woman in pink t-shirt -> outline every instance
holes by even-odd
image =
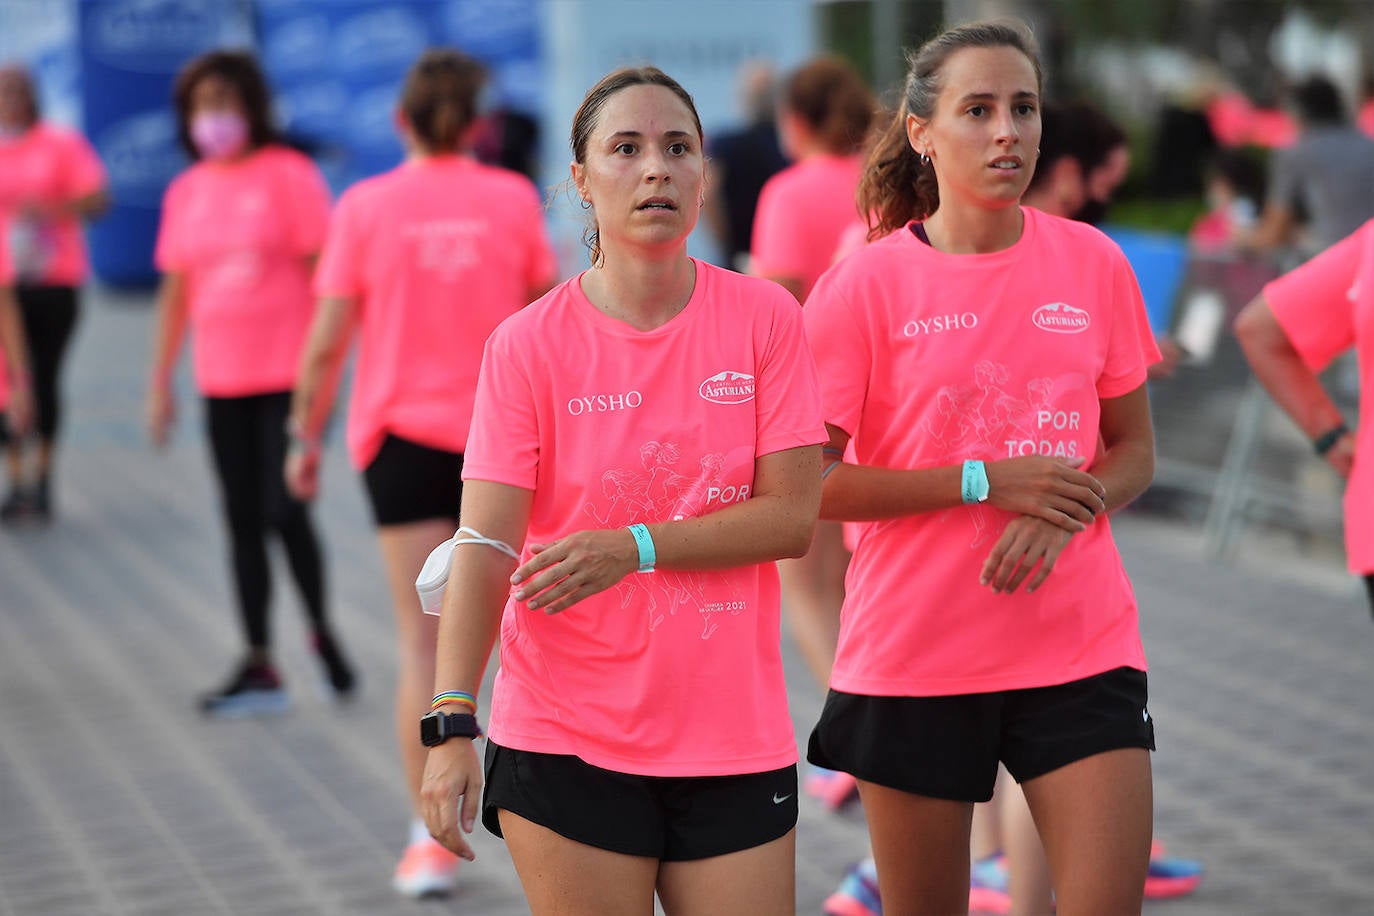
[[[1096,229],[1018,205],[1034,166],[1040,131],[1040,72],[1029,34],[1007,23],[980,23],[950,30],[924,45],[912,59],[901,110],[872,156],[859,194],[862,210],[877,214],[874,236],[887,235],[841,262],[820,280],[806,306],[808,335],[817,358],[832,450],[854,445],[854,462],[827,458],[823,516],[867,522],[851,562],[830,693],[809,747],[809,760],[857,776],[873,842],[883,906],[899,912],[957,912],[969,905],[969,821],[974,803],[990,797],[1000,760],[1022,784],[1048,851],[1059,908],[1079,912],[1132,912],[1140,909],[1150,843],[1150,748],[1154,747],[1135,601],[1104,515],[1140,494],[1152,474],[1153,448],[1145,386],[1146,366],[1157,357],[1137,285],[1122,252]]]
[[[11,488],[0,506],[0,522],[28,515],[46,520],[52,512],[51,477],[62,410],[60,373],[79,311],[79,289],[88,271],[80,221],[96,216],[108,206],[105,171],[90,144],[78,133],[41,121],[36,91],[27,73],[16,66],[0,68],[0,220],[7,228],[0,240],[15,275],[15,292],[29,345],[37,446],[32,468],[26,473],[23,435],[0,422],[0,442],[6,446]]]
[[[428,51],[411,69],[402,91],[397,119],[409,154],[402,166],[352,187],[339,201],[313,284],[319,301],[298,379],[292,414],[296,445],[287,462],[288,485],[302,498],[313,498],[318,487],[319,439],[334,401],[335,385],[356,329],[359,347],[348,418],[348,447],[354,465],[363,472],[390,584],[397,623],[399,667],[395,704],[398,735],[413,807],[412,837],[393,877],[398,892],[414,897],[451,889],[459,859],[430,838],[417,812],[426,749],[414,739],[415,719],[431,708],[437,619],[421,613],[413,582],[431,549],[451,535],[458,517],[463,463],[483,346],[496,325],[549,289],[557,267],[546,236],[542,200],[530,181],[516,173],[480,164],[466,152],[475,129],[484,73],[479,63],[455,51]]]
[[[201,711],[212,717],[280,711],[290,702],[270,653],[268,536],[279,535],[309,618],[313,644],[334,692],[341,698],[352,693],[355,677],[327,621],[321,551],[306,505],[288,494],[280,472],[286,453],[290,392],[311,314],[310,270],[323,242],[329,209],[329,193],[317,168],[307,157],[274,141],[267,85],[253,57],[243,52],[216,51],[191,61],[179,74],[174,91],[180,139],[195,164],[174,179],[166,193],[154,258],[163,278],[160,285],[147,412],[150,437],[157,446],[164,445],[174,418],[173,377],[182,340],[189,329],[193,342],[193,373],[197,389],[204,396],[208,436],[220,487],[246,652],[226,683],[200,698]]]
[[[700,122],[689,94],[662,71],[646,66],[615,71],[592,88],[573,120],[571,182],[592,216],[592,267],[500,325],[485,349],[465,467],[461,517],[440,624],[434,713],[422,719],[421,734],[430,751],[422,793],[426,822],[437,839],[466,858],[477,815],[508,844],[533,913],[652,913],[657,892],[667,912],[793,914],[794,832],[797,815],[796,743],[787,707],[779,641],[779,596],[774,560],[806,551],[818,511],[821,425],[815,374],[795,300],[775,284],[714,267],[687,256],[687,239],[700,214],[705,173]],[[502,648],[491,704],[485,774],[472,743],[478,687],[498,632]],[[449,702],[465,713],[445,715]]]
[[[1374,403],[1374,332],[1374,224],[1373,220],[1310,261],[1265,286],[1261,294],[1239,314],[1234,328],[1253,371],[1283,410],[1311,440],[1315,450],[1347,483],[1345,498],[1345,532],[1349,571],[1363,576],[1374,612],[1374,462],[1368,458],[1374,448],[1374,422],[1365,415]],[[1351,429],[1316,375],[1338,356],[1354,347],[1360,370],[1360,418],[1355,430]]]

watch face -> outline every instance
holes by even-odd
[[[440,719],[438,714],[432,713],[422,717],[420,721],[421,743],[427,747],[432,747],[442,742],[441,727]]]

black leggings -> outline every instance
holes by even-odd
[[[283,469],[288,441],[285,429],[291,396],[289,391],[232,398],[206,398],[208,431],[231,542],[231,555],[244,631],[250,648],[265,649],[270,643],[268,617],[271,583],[266,543],[269,530],[275,530],[281,537],[291,569],[314,629],[325,628],[324,589],[321,550],[305,504],[292,498],[286,490]]]
[[[35,410],[36,430],[43,441],[51,442],[56,439],[62,412],[59,381],[60,371],[77,318],[79,298],[77,289],[69,286],[34,286],[20,285],[16,289],[30,359]]]
[[[1368,574],[1364,576],[1364,580],[1368,594],[1371,606],[1371,614],[1374,615],[1374,574]]]

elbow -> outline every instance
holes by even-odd
[[[1257,298],[1240,311],[1233,323],[1233,331],[1242,350],[1251,362],[1258,356],[1286,342],[1286,337],[1277,322],[1267,304],[1262,298]]]
[[[778,545],[778,559],[796,559],[805,556],[810,550],[816,529],[817,517],[813,512],[806,518],[799,519],[779,531],[780,539]]]

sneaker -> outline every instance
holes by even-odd
[[[334,692],[335,698],[341,700],[349,698],[356,687],[356,676],[351,666],[345,658],[333,636],[326,630],[321,629],[314,632],[312,640],[313,647],[323,666],[330,686]]]
[[[48,477],[41,477],[35,484],[30,494],[32,514],[40,521],[50,521],[52,513],[52,504],[49,481]]]
[[[1151,899],[1164,899],[1184,896],[1196,890],[1201,883],[1204,868],[1199,861],[1168,856],[1163,843],[1156,841],[1152,846],[1144,893],[1145,897]]]
[[[811,767],[804,783],[804,791],[810,796],[818,800],[831,811],[838,811],[858,798],[858,788],[856,779],[850,774],[818,767]]]
[[[999,915],[1009,913],[1011,906],[1011,899],[1008,892],[1008,875],[1005,855],[998,853],[972,861],[970,875],[970,893],[969,908],[971,912],[987,913]]]
[[[431,838],[410,843],[406,848],[393,874],[393,887],[401,895],[415,899],[448,895],[454,888],[461,859]]]
[[[18,485],[13,485],[0,506],[0,522],[8,523],[18,520],[32,510],[32,499],[29,491]]]
[[[221,688],[202,696],[199,703],[202,713],[213,718],[236,718],[285,712],[290,707],[290,699],[276,670],[270,665],[256,665],[245,662]]]
[[[851,867],[834,893],[827,898],[823,905],[823,912],[829,916],[881,916],[882,910],[876,873],[871,859]]]

